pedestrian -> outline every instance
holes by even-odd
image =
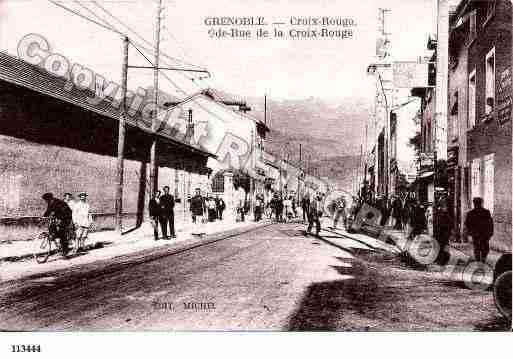
[[[450,256],[447,250],[447,247],[449,243],[449,238],[451,231],[452,224],[450,214],[447,208],[447,205],[445,201],[441,201],[439,207],[435,211],[435,222],[436,224],[434,234],[435,239],[439,245],[439,253],[437,258],[437,262],[442,265],[445,265],[449,259]]]
[[[292,208],[293,214],[295,219],[296,217],[297,219],[297,205],[295,196],[291,196]]]
[[[305,224],[308,220],[308,212],[310,204],[310,198],[308,193],[306,193],[303,197],[301,201],[301,205],[303,217],[303,221]]]
[[[412,229],[408,237],[410,240],[423,233],[427,228],[427,223],[424,206],[423,206],[417,201],[413,210],[413,214]]]
[[[254,221],[257,222],[261,220],[262,219],[263,203],[263,198],[259,195],[257,193],[255,201],[254,217]]]
[[[292,218],[292,202],[290,197],[285,197],[284,202],[283,200],[284,215],[285,213],[284,220],[286,222]]]
[[[407,234],[409,231],[411,222],[410,220],[411,216],[410,213],[412,209],[413,204],[413,200],[411,197],[407,197],[405,201],[402,211],[402,217],[403,229]]]
[[[70,235],[68,241],[68,245],[69,247],[72,243],[74,245],[74,249],[75,253],[76,253],[78,246],[77,240],[76,237],[76,229],[75,222],[72,220],[70,231]],[[73,194],[66,192],[63,196],[63,200],[68,206],[72,211],[72,216],[75,210],[75,206],[78,202],[74,199]]]
[[[236,212],[237,216],[236,221],[239,222],[244,222],[245,220],[245,213],[246,209],[245,208],[246,204],[245,197],[245,191],[240,186],[235,195],[236,195],[235,202],[236,200]]]
[[[224,198],[219,197],[218,193],[216,196],[216,201],[217,217],[219,220],[223,220],[223,213],[226,207],[226,205],[223,199]]]
[[[210,195],[208,198],[207,202],[208,214],[208,221],[210,222],[214,222],[216,218],[217,209],[216,206],[216,202],[214,198]]]
[[[195,196],[191,198],[190,203],[190,209],[192,217],[193,228],[192,235],[201,235],[205,234],[204,228],[205,216],[206,209],[205,206],[205,199],[201,196],[201,192],[200,188],[195,188]]]
[[[276,218],[277,222],[282,223],[283,221],[283,215],[284,205],[283,198],[281,192],[279,192],[277,197],[276,204]]]
[[[169,240],[170,238],[168,235],[167,229],[169,223],[169,231],[171,238],[176,238],[175,232],[174,213],[174,209],[175,201],[173,196],[169,192],[171,187],[167,186],[163,187],[164,194],[160,198],[160,205],[161,209],[160,216],[162,231],[164,239]]]
[[[333,225],[332,229],[337,229],[338,222],[340,218],[341,216],[344,224],[344,228],[347,229],[346,224],[347,220],[345,211],[346,209],[346,202],[344,196],[342,196],[336,200],[334,204]]]
[[[395,196],[392,203],[392,216],[394,217],[395,221],[394,229],[398,230],[402,230],[403,226],[402,222],[402,218],[403,206],[401,200],[398,196]]]
[[[320,232],[321,228],[320,219],[322,216],[323,211],[322,210],[322,205],[321,198],[320,194],[317,194],[312,200],[310,203],[309,212],[308,210],[309,216],[309,222],[307,230],[307,234],[310,234],[314,224],[315,222],[316,228],[316,236],[318,236]]]
[[[88,202],[87,204],[87,193],[83,192],[78,194],[79,200],[74,206],[72,213],[73,222],[75,227],[76,239],[76,245],[75,252],[80,252],[85,250],[84,246],[90,227],[92,223],[92,217],[90,213],[90,207]]]
[[[72,210],[64,201],[54,197],[52,193],[46,193],[41,197],[47,204],[47,208],[42,217],[49,217],[57,219],[58,221],[53,229],[57,237],[59,238],[62,252],[64,258],[69,258],[67,257],[69,250],[69,241],[73,231],[72,219]]]
[[[483,199],[477,196],[473,201],[474,208],[468,212],[465,221],[465,228],[466,234],[471,235],[474,249],[474,253],[476,261],[485,262],[489,252],[489,242],[494,232],[493,219],[489,210],[483,208]]]
[[[161,207],[160,204],[160,197],[161,193],[160,190],[156,190],[150,200],[149,205],[149,214],[151,222],[153,227],[154,233],[154,239],[159,241],[158,228],[160,220]]]

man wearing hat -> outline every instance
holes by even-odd
[[[174,215],[174,209],[175,201],[174,197],[170,193],[170,187],[165,185],[163,189],[164,193],[160,198],[160,205],[161,213],[160,211],[161,216],[160,216],[162,232],[165,239],[169,239],[167,231],[168,224],[169,224],[170,234],[171,238],[175,238]]]
[[[73,221],[75,225],[77,245],[75,251],[79,252],[84,250],[84,243],[88,233],[92,220],[90,212],[90,207],[87,201],[87,193],[83,192],[78,194],[79,201],[75,203],[73,210]]]
[[[205,210],[206,210],[204,198],[201,196],[201,192],[200,188],[196,188],[195,191],[196,192],[195,196],[191,198],[190,203],[190,209],[192,217],[192,221],[194,225],[194,228],[192,234],[196,235],[200,235],[205,234],[203,226]]]

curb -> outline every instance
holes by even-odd
[[[11,263],[18,262],[34,258],[36,254],[32,253],[28,253],[23,255],[17,256],[9,256],[0,258],[0,265],[3,263]],[[85,248],[86,251],[99,249],[106,248],[105,241],[98,241],[91,244],[86,245]],[[233,228],[232,230],[228,230],[224,231],[209,233],[211,234],[206,234],[207,237],[214,236],[219,233],[223,233],[238,230]],[[190,237],[186,239],[185,238],[184,242],[190,241],[193,237]],[[59,251],[56,250],[51,252],[51,255],[53,255]],[[145,250],[152,250],[152,248],[144,249]],[[257,224],[254,225],[258,226]],[[169,243],[172,244],[174,243]]]
[[[220,232],[205,235],[206,238],[194,241],[188,240],[184,241],[183,245],[179,245],[172,248],[168,248],[181,242],[175,243],[172,242],[165,246],[140,250],[125,254],[118,255],[105,259],[101,259],[87,263],[71,265],[69,267],[37,273],[27,276],[0,282],[0,287],[21,281],[31,280],[52,275],[56,275],[65,271],[72,277],[75,276],[84,278],[93,278],[102,275],[118,271],[130,266],[147,263],[164,257],[180,253],[227,239],[263,228],[270,226],[275,223],[261,223],[242,228],[228,230]],[[93,269],[85,273],[81,273],[75,274],[76,269],[93,265]],[[105,264],[99,268],[98,264]],[[115,259],[118,262],[112,263]]]

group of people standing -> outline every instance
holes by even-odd
[[[274,218],[276,222],[283,223],[289,222],[298,217],[297,210],[297,203],[295,197],[292,195],[280,192],[275,192],[273,196],[267,205],[268,209],[269,217]]]
[[[159,240],[158,227],[160,223],[163,239],[168,240],[176,237],[175,230],[174,212],[175,202],[174,196],[169,193],[170,187],[165,185],[163,188],[164,195],[160,190],[156,190],[149,203],[149,214],[154,230],[154,239]],[[168,233],[168,226],[169,228],[169,236]]]
[[[160,190],[156,191],[149,204],[149,213],[153,223],[155,240],[159,240],[158,229],[159,222],[164,239],[176,238],[174,216],[175,198],[169,193],[170,187],[166,185],[163,189],[164,193],[162,196]],[[217,195],[215,197],[211,195],[206,196],[202,196],[200,188],[196,188],[194,196],[188,200],[192,223],[196,227],[192,234],[203,234],[202,225],[207,222],[212,222],[223,219],[223,213],[226,208],[226,205],[223,199]],[[170,237],[167,232],[169,226]]]

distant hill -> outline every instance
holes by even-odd
[[[365,125],[371,115],[371,105],[367,99],[361,98],[345,98],[336,103],[326,101],[316,98],[311,98],[300,100],[283,100],[279,101],[268,99],[267,104],[267,122],[271,129],[279,132],[295,140],[302,140],[311,144],[317,156],[334,156],[358,155],[360,151],[360,146],[364,141]],[[264,121],[264,103],[263,98],[249,98],[245,100],[252,109],[250,114],[260,120]]]

